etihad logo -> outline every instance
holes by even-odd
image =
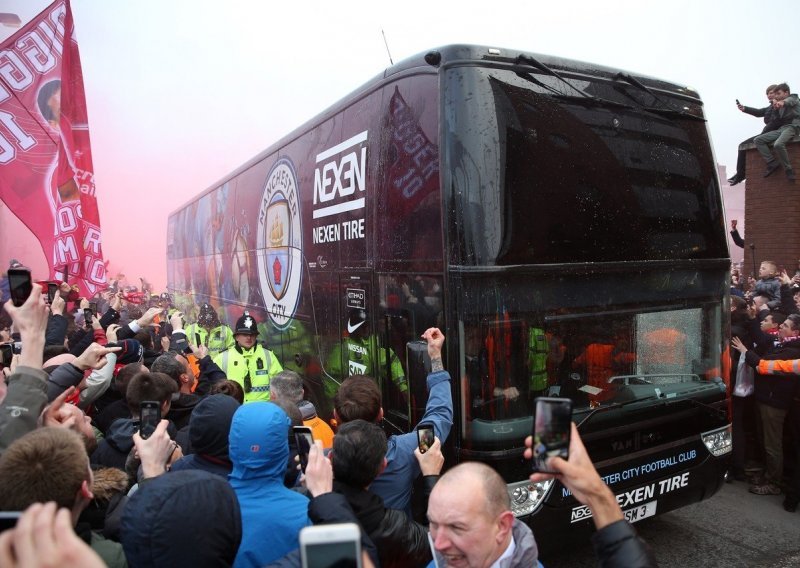
[[[315,159],[318,166],[315,170],[313,203],[314,207],[313,218],[316,219],[365,208],[365,198],[357,196],[366,190],[365,177],[368,131],[364,131],[318,154]]]

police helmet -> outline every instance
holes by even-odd
[[[203,327],[215,327],[220,324],[216,312],[208,303],[204,303],[200,309],[197,320],[197,323]]]
[[[246,313],[237,320],[234,332],[236,334],[247,334],[258,335],[257,323],[255,319],[246,312]]]

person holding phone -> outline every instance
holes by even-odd
[[[569,456],[567,460],[557,456],[547,459],[547,467],[552,473],[536,472],[529,477],[533,484],[549,479],[555,478],[565,486],[579,502],[589,507],[597,531],[591,538],[599,565],[608,568],[648,568],[658,566],[651,549],[644,540],[639,537],[631,524],[626,520],[614,494],[601,478],[594,466],[582,442],[576,425],[572,422],[570,438]],[[529,435],[525,441],[526,448],[524,455],[526,459],[533,459],[533,438]]]
[[[382,498],[371,490],[370,486],[386,467],[387,439],[380,425],[362,420],[355,420],[342,425],[338,430],[334,440],[332,459],[334,479],[333,486],[334,491],[344,496],[356,514],[358,520],[378,550],[380,565],[384,568],[400,568],[423,565],[432,560],[425,527],[409,518],[404,511],[386,507]],[[417,449],[415,455],[424,476],[438,476],[444,462],[439,441],[434,440],[424,454]],[[430,492],[433,484],[426,484],[426,497]]]
[[[418,436],[416,431],[389,437],[386,455],[386,467],[370,486],[370,490],[383,498],[386,507],[405,511],[410,515],[412,484],[421,472],[413,453],[418,449]],[[431,360],[431,371],[427,376],[428,399],[423,417],[419,423],[428,422],[433,424],[435,435],[442,443],[446,441],[453,423],[453,406],[449,373],[443,367],[442,352],[445,336],[438,328],[430,328],[421,336],[427,343],[428,354]],[[381,405],[381,393],[374,378],[363,375],[357,375],[346,378],[334,398],[334,417],[340,425],[358,419],[379,423],[383,418],[383,409]]]
[[[18,358],[14,373],[7,377],[7,381],[0,380],[0,448],[0,454],[16,439],[37,427],[37,420],[48,401],[46,393],[48,376],[42,369],[45,334],[48,318],[48,308],[41,287],[35,286],[22,306],[15,306],[10,302],[5,303],[4,308],[10,317],[24,347]],[[15,412],[14,408],[26,408],[29,412]]]
[[[775,108],[773,107],[772,102],[775,97],[776,84],[772,84],[766,88],[766,94],[768,101],[768,106],[761,108],[754,108],[743,105],[736,99],[737,108],[742,112],[757,117],[762,117],[765,125],[762,130],[762,134],[780,128],[782,123]],[[755,135],[741,142],[738,151],[736,173],[726,181],[733,187],[746,179],[746,155],[747,151],[746,146],[754,141]]]

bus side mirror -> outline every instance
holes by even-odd
[[[411,425],[418,423],[424,414],[427,397],[427,377],[431,369],[431,362],[427,350],[427,342],[418,340],[407,342],[406,349],[407,377],[410,397]]]

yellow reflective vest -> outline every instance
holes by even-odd
[[[198,347],[202,345],[207,347],[209,351],[209,355],[213,358],[223,351],[234,347],[235,343],[233,332],[228,326],[222,325],[215,327],[209,331],[195,323],[186,326],[185,331],[189,344]]]
[[[241,385],[245,393],[245,403],[255,401],[270,401],[269,383],[272,377],[283,369],[280,363],[273,353],[259,344],[248,350],[237,345],[233,348],[222,352],[212,360],[224,371],[228,379],[235,381]]]

